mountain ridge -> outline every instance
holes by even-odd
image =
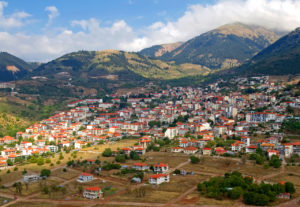
[[[274,32],[259,26],[242,24],[243,23],[234,23],[232,24],[228,24],[202,34],[191,39],[185,42],[175,49],[170,52],[164,53],[159,59],[166,61],[175,61],[176,64],[189,63],[201,65],[211,69],[221,69],[234,67],[240,65],[249,59],[279,38],[279,36]]]

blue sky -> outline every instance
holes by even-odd
[[[111,25],[112,22],[119,20],[124,20],[134,29],[139,29],[158,21],[174,21],[178,18],[184,15],[185,12],[190,5],[200,4],[205,5],[214,3],[214,0],[111,0],[113,1],[105,0],[27,0],[23,1],[17,0],[7,0],[8,5],[5,9],[5,13],[11,13],[24,11],[30,14],[34,24],[27,25],[26,31],[37,34],[44,32],[41,30],[48,21],[48,12],[44,9],[49,6],[54,6],[58,9],[59,14],[51,24],[51,28],[56,27],[68,27],[73,20],[87,19],[94,18],[99,20],[102,25]],[[79,28],[72,28],[75,30]]]
[[[258,24],[271,29],[290,30],[300,26],[300,0],[181,0],[56,0],[0,0],[0,40],[1,50],[9,52],[28,61],[47,61],[69,52],[80,50],[93,50],[116,49],[134,51],[157,44],[168,43],[187,40],[222,25],[235,22],[242,22],[248,24]]]

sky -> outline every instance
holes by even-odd
[[[4,0],[0,2],[0,50],[8,52],[27,61],[33,61],[46,62],[70,52],[81,50],[94,50],[115,49],[129,51],[138,51],[144,48],[154,45],[188,40],[203,33],[228,23],[241,22],[247,24],[254,24],[277,30],[290,31],[300,26],[300,0]]]

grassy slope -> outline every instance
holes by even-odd
[[[136,53],[131,53],[113,50],[106,50],[104,51],[81,51],[68,54],[39,67],[36,71],[38,75],[42,75],[53,78],[58,74],[62,72],[68,72],[74,79],[95,78],[111,74],[118,75],[120,80],[137,80],[142,78],[159,79],[171,79],[185,77],[183,76],[207,73],[210,69],[196,65],[187,64],[181,65],[175,65],[174,63],[151,59]]]
[[[20,99],[16,97],[7,97],[3,98],[0,98],[0,137],[6,135],[15,136],[16,132],[24,130],[27,127],[34,122],[48,117],[53,114],[55,110],[61,106],[56,104],[50,105],[43,105],[36,102],[25,101]]]

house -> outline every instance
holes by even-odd
[[[58,146],[53,145],[49,145],[45,147],[47,148],[45,149],[47,149],[51,152],[56,153],[58,150]]]
[[[284,144],[284,154],[286,158],[290,158],[293,153],[293,145],[289,143],[285,143],[287,144]]]
[[[142,155],[146,153],[146,149],[142,147],[138,147],[134,149],[134,150],[137,154]]]
[[[299,142],[294,142],[292,143],[293,147],[293,153],[296,154],[300,155],[300,142],[298,141]]]
[[[179,142],[179,146],[183,148],[188,147],[189,143],[187,140],[182,140]]]
[[[132,166],[132,168],[136,170],[143,171],[149,170],[149,166],[145,163],[134,163]]]
[[[185,154],[195,154],[198,150],[198,148],[191,146],[184,148],[184,150],[183,150]]]
[[[207,156],[211,155],[212,151],[212,149],[210,148],[203,148],[202,153],[203,151],[203,155],[209,155]]]
[[[177,127],[169,127],[165,132],[165,137],[168,137],[169,139],[173,139],[174,137],[178,135],[178,131]]]
[[[222,147],[216,147],[215,150],[216,154],[221,155],[225,154],[227,151]]]
[[[84,182],[88,182],[93,180],[93,175],[89,173],[82,173],[77,179],[77,181],[83,183]]]
[[[149,183],[151,184],[158,185],[165,182],[169,182],[170,179],[168,174],[154,174],[156,175],[151,175],[149,178]]]
[[[247,146],[246,149],[246,153],[255,153],[257,148],[257,146],[255,145],[249,145],[251,146]]]
[[[86,143],[82,141],[76,141],[74,145],[75,149],[81,149],[84,145],[85,147]]]
[[[282,199],[290,199],[291,197],[290,193],[281,193],[279,194],[278,194],[277,198]]]
[[[164,173],[168,171],[169,170],[169,166],[167,164],[161,163],[157,163],[159,164],[154,165],[154,172],[159,173]]]
[[[236,143],[231,144],[231,151],[235,151],[233,152],[237,151],[239,152],[240,151],[241,151],[244,146],[244,142],[238,141],[238,140],[234,142]]]
[[[172,150],[172,152],[178,153],[179,152],[183,152],[183,148],[181,147],[173,147]]]
[[[103,193],[100,187],[87,187],[89,188],[85,188],[83,193],[83,197],[85,198],[92,199],[98,199],[102,197],[103,197]]]
[[[250,146],[250,138],[246,136],[242,136],[241,138],[241,142],[244,142],[245,146]]]
[[[28,175],[24,175],[23,179],[24,181],[25,182],[34,182],[40,180],[41,178],[39,175],[35,174],[32,174]]]
[[[274,155],[275,155],[279,156],[280,152],[276,150],[269,150],[267,151],[268,153],[268,157],[270,158]]]

